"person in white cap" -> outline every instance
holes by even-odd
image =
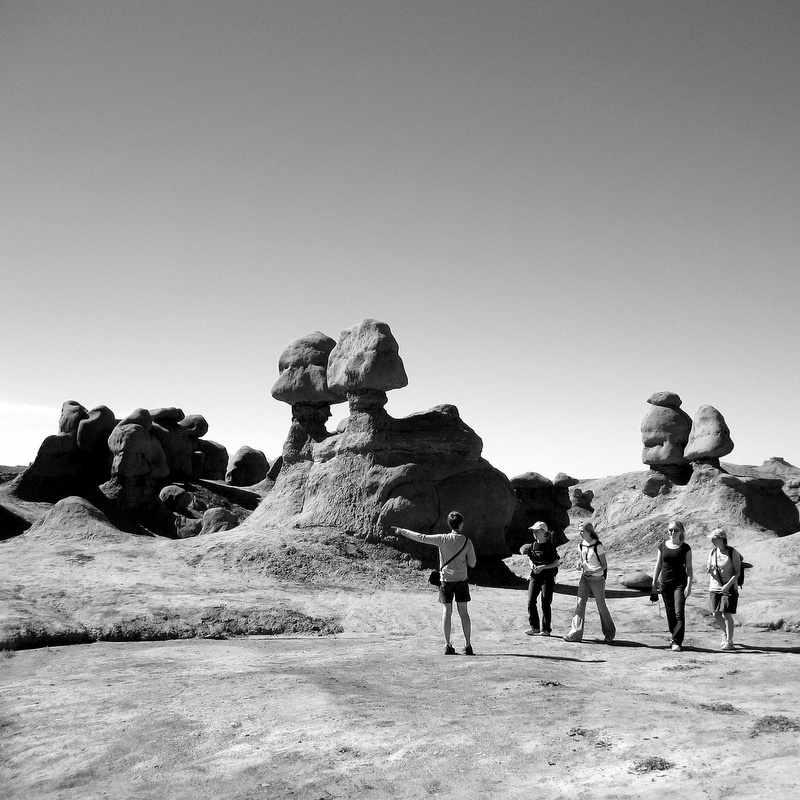
[[[715,623],[724,633],[721,650],[733,651],[734,624],[733,615],[737,612],[738,600],[738,578],[743,565],[740,554],[728,544],[727,533],[721,528],[716,528],[708,535],[713,547],[708,557],[706,570],[710,577],[709,584],[709,607],[715,618]]]
[[[529,628],[525,634],[530,635],[551,636],[551,608],[556,575],[561,560],[552,540],[552,535],[546,523],[539,521],[529,528],[533,533],[534,539],[532,543],[524,545],[520,550],[521,554],[528,556],[531,564],[528,592],[528,610]],[[540,594],[542,611],[541,628],[537,605]]]

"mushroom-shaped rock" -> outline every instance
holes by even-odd
[[[691,418],[680,407],[680,397],[673,392],[659,392],[649,396],[648,401],[652,407],[645,415],[640,426],[643,444],[642,463],[652,466],[664,466],[683,465],[687,463],[684,453],[684,447],[688,441],[691,428]]]
[[[256,450],[248,446],[243,446],[236,452],[232,458],[225,478],[226,482],[234,486],[251,486],[263,480],[267,475],[269,468],[268,459],[262,451]]]
[[[711,405],[702,405],[698,410],[695,416],[688,442],[684,450],[684,455],[687,460],[692,461],[707,460],[716,461],[733,451],[734,445],[730,435],[730,431],[721,413]]]
[[[328,359],[337,342],[318,330],[294,341],[283,350],[278,361],[279,376],[271,390],[272,396],[277,400],[291,404],[328,404],[342,402],[344,397],[330,390],[327,381]]]
[[[574,487],[571,492],[572,503],[574,507],[583,509],[589,511],[593,511],[592,502],[594,498],[594,494],[592,490],[583,490],[577,487]]]
[[[63,402],[59,423],[59,433],[68,434],[74,438],[77,436],[78,427],[81,421],[88,417],[88,410],[76,401],[72,401]]]
[[[406,387],[408,380],[397,343],[387,323],[366,319],[352,329],[342,331],[338,342],[330,354],[328,363],[327,382],[331,390],[340,394],[354,395],[371,392],[384,393],[392,389]]]

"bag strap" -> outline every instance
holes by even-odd
[[[466,548],[468,541],[469,541],[465,535],[464,537],[464,543],[457,553],[445,562],[440,566],[440,571],[444,569],[444,567],[460,555],[462,551]]]

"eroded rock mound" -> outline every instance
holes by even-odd
[[[719,466],[719,459],[728,454],[734,449],[734,444],[730,436],[730,431],[721,413],[711,405],[702,405],[698,410],[693,421],[689,438],[684,450],[684,457],[689,461],[701,461]]]
[[[516,501],[514,514],[506,536],[512,552],[518,552],[521,546],[532,541],[530,526],[539,521],[545,522],[553,533],[553,540],[556,546],[564,545],[568,540],[564,532],[570,523],[569,509],[571,508],[570,488],[579,482],[575,479],[560,472],[553,481],[535,472],[529,472],[512,478],[510,482]]]
[[[265,479],[269,470],[269,461],[263,452],[247,446],[243,446],[236,452],[232,458],[225,478],[226,482],[234,486],[252,486]]]
[[[652,406],[642,420],[640,425],[643,446],[642,459],[643,463],[675,480],[688,478],[688,461],[685,456],[684,449],[689,440],[692,423],[691,417],[680,408],[681,398],[673,392],[656,392],[646,400]]]

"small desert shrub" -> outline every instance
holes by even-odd
[[[655,756],[651,756],[634,762],[629,771],[633,773],[637,773],[641,774],[650,772],[667,770],[675,766],[674,764],[661,757]]]
[[[760,718],[755,724],[749,735],[752,738],[762,734],[778,733],[783,732],[795,732],[800,731],[800,724],[796,721],[781,715],[777,716],[769,715]]]
[[[717,713],[730,714],[738,714],[743,713],[731,704],[726,702],[724,703],[702,703],[698,705],[700,709]]]
[[[0,657],[4,659],[8,659],[12,658],[16,655],[16,651],[8,649],[3,649],[0,653]]]

